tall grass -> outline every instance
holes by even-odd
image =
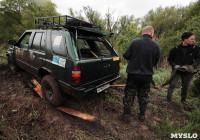
[[[154,70],[154,72],[153,79],[156,84],[160,84],[159,85],[164,83],[168,80],[169,80],[171,73],[171,69],[165,69],[161,68],[157,70]]]
[[[0,53],[0,65],[5,64],[7,64],[6,54],[6,50],[1,50]]]

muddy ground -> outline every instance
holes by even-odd
[[[136,139],[152,140],[163,139],[168,139],[171,137],[167,134],[159,135],[155,128],[157,128],[163,120],[167,119],[171,119],[171,121],[180,121],[184,120],[180,113],[183,108],[179,103],[174,102],[166,107],[162,104],[163,96],[154,94],[150,94],[150,102],[148,105],[145,122],[141,122],[137,119],[138,107],[136,98],[134,104],[132,117],[130,123],[126,123],[120,118],[123,110],[122,98],[123,96],[123,88],[110,88],[107,93],[99,94],[95,94],[79,99],[68,97],[63,106],[69,107],[88,114],[96,116],[98,120],[94,122],[90,122],[64,113],[51,106],[48,102],[40,98],[28,84],[33,77],[26,72],[20,71],[16,73],[12,73],[6,65],[2,65],[0,69],[0,139],[6,139],[13,140],[20,139],[28,140],[26,139],[51,140],[87,139],[108,139],[106,140],[115,139],[127,140]],[[166,114],[170,113],[171,117],[167,118]]]

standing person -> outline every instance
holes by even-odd
[[[124,107],[124,109],[123,116],[126,121],[130,121],[131,113],[131,108],[133,105],[135,96],[137,95],[139,103],[140,109],[140,113],[138,114],[138,118],[141,122],[145,120],[145,114],[146,108],[148,101],[148,94],[150,91],[150,84],[152,80],[153,70],[153,66],[156,66],[159,60],[160,56],[160,47],[158,43],[153,40],[152,39],[152,38],[154,34],[154,30],[152,26],[147,26],[143,29],[142,33],[142,37],[137,39],[132,40],[131,42],[124,53],[123,52],[123,57],[127,60],[129,60],[128,65],[126,71],[128,74],[127,79],[127,83],[125,89],[125,95],[123,99]]]
[[[183,42],[177,46],[171,49],[171,50],[168,57],[168,61],[171,66],[172,66],[172,70],[177,70],[173,77],[173,78],[169,84],[169,88],[167,94],[167,98],[164,102],[165,104],[170,103],[172,98],[172,94],[176,86],[177,82],[181,79],[182,86],[181,91],[181,102],[186,105],[187,105],[186,99],[187,97],[187,91],[191,80],[193,75],[192,73],[195,67],[196,69],[200,62],[199,47],[195,45],[194,46],[195,37],[193,33],[189,32],[184,32],[181,37]],[[181,70],[186,69],[183,71]]]

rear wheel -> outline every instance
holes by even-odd
[[[45,75],[42,79],[41,83],[42,87],[42,91],[43,97],[49,101],[53,106],[58,106],[62,104],[61,94],[60,93],[57,82],[55,80],[51,75]]]

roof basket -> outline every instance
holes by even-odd
[[[41,28],[68,28],[66,29],[70,28],[74,28],[85,27],[95,28],[96,27],[92,24],[88,22],[83,21],[69,16],[67,15],[62,15],[64,16],[59,16],[43,17],[36,17],[35,20],[35,25]]]
[[[78,34],[82,35],[93,36],[101,37],[104,36],[110,36],[113,34],[111,33],[107,33],[100,30],[98,29],[102,29],[98,26],[96,26],[88,22],[83,21],[69,16],[67,15],[62,15],[64,16],[60,16],[42,17],[36,17],[35,20],[35,25],[43,29],[45,29],[47,28],[59,30],[60,29],[66,29],[74,33],[78,30]]]

